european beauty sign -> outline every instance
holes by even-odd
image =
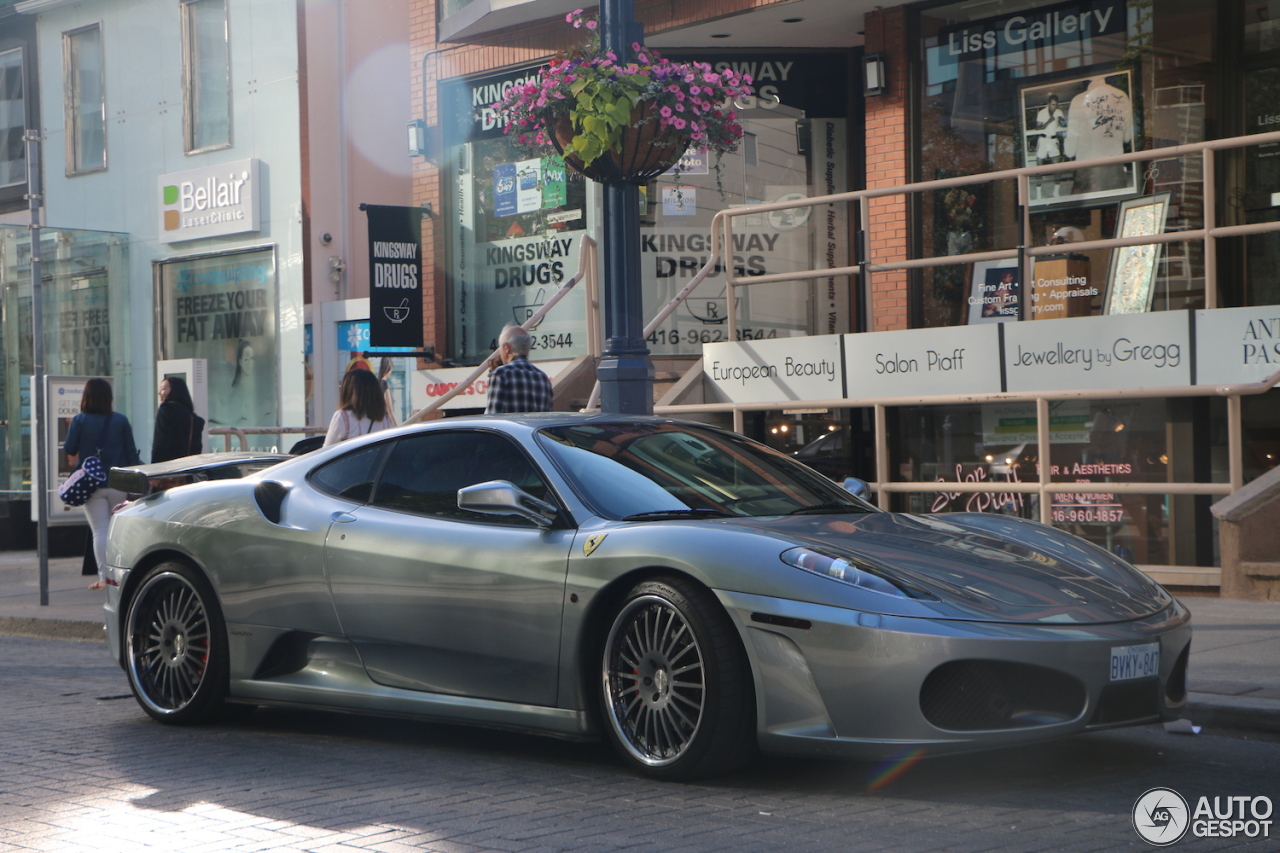
[[[1280,306],[1255,307],[1032,321],[844,335],[808,336],[705,345],[703,371],[708,401],[742,403],[849,400],[851,406],[862,400],[1009,392],[1064,391],[1256,383],[1280,368]]]

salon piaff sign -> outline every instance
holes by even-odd
[[[1201,310],[1195,311],[1195,332],[1197,343],[1197,355],[1194,382],[1199,385],[1213,385],[1257,382],[1280,370],[1280,305],[1227,309]]]
[[[995,326],[976,325],[864,334],[844,335],[844,357],[848,395],[853,398],[875,398],[1001,392],[1000,338]]]
[[[1181,386],[1191,384],[1192,353],[1189,314],[1184,311],[1163,312],[1003,324],[1007,390],[1012,392]]]
[[[1084,0],[1024,11],[1017,14],[989,18],[941,28],[938,33],[938,58],[944,64],[1084,42],[1097,37],[1125,33],[1129,27],[1126,0]]]
[[[163,175],[158,178],[159,214],[159,243],[169,243],[256,231],[260,230],[260,193],[259,160],[247,159]]]
[[[717,402],[751,403],[793,400],[822,400],[839,399],[845,396],[843,381],[844,374],[840,335],[793,337],[736,343],[730,342],[706,344],[703,348],[703,369],[708,388]]]

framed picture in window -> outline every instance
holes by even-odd
[[[996,261],[974,262],[970,288],[968,322],[972,324],[1014,321],[1020,319],[1020,302],[1022,289],[1019,280],[1018,264],[1016,258]]]
[[[1164,247],[1159,243],[1115,248],[1112,254],[1103,314],[1145,313],[1151,311],[1158,260]],[[1122,204],[1117,221],[1117,238],[1158,235],[1164,232],[1172,193],[1166,193],[1129,200]]]
[[[1094,75],[1025,87],[1021,91],[1021,153],[1024,164],[1030,166],[1087,160],[1127,153],[1133,150],[1135,117],[1132,72],[1125,70],[1117,72],[1101,71]],[[1095,166],[1030,177],[1030,206],[1036,207],[1135,195],[1137,191],[1137,166],[1130,163]]]

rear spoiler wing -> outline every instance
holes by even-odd
[[[221,469],[247,464],[259,466],[281,462],[294,458],[288,454],[257,451],[237,451],[233,452],[210,453],[184,457],[160,463],[112,468],[108,475],[108,487],[132,494],[148,494],[151,490],[149,481],[217,472]],[[237,472],[231,478],[237,478],[241,475]],[[214,475],[208,479],[221,479]]]

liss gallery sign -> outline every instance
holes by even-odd
[[[1062,391],[1233,384],[1259,381],[1280,368],[1280,305],[1230,309],[1166,312],[843,335],[814,336],[704,345],[703,368],[709,401],[751,404],[793,401],[865,400],[1010,392]]]

